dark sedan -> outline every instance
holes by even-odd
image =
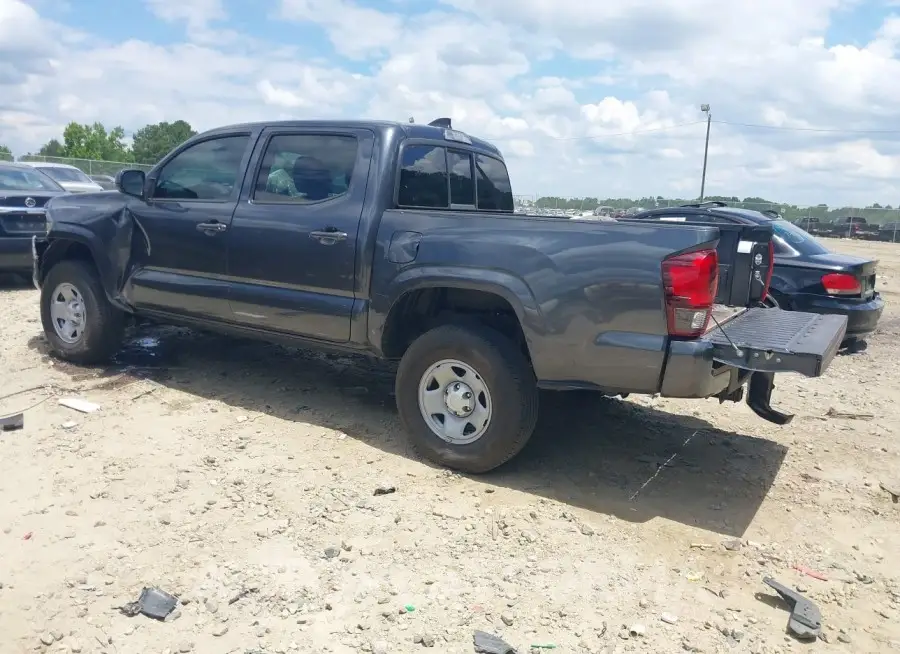
[[[781,218],[776,214],[729,207],[720,201],[692,205],[650,210],[636,215],[631,219],[653,219],[666,221],[685,222],[756,224],[772,224],[774,233],[775,263],[767,303],[784,309],[818,313],[832,313],[848,316],[847,340],[844,345],[853,346],[861,338],[874,331],[884,309],[884,301],[876,291],[877,260],[834,253],[830,251],[803,229]]]
[[[46,227],[44,206],[49,199],[67,193],[59,184],[43,173],[31,167],[9,162],[0,162],[0,272],[26,273],[30,274],[32,264],[31,247],[31,237],[36,234],[44,235]]]

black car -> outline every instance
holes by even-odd
[[[107,175],[101,175],[89,175],[90,179],[94,182],[101,186],[103,190],[116,190],[115,178],[111,176]]]
[[[32,167],[10,162],[0,162],[0,272],[30,273],[32,267],[31,244],[31,237],[36,234],[44,234],[46,229],[44,205],[50,198],[68,193],[60,185],[48,176]]]
[[[848,319],[846,346],[857,345],[856,341],[874,331],[884,309],[884,301],[875,290],[877,260],[831,252],[808,233],[796,225],[783,219],[776,212],[761,212],[728,206],[722,202],[707,202],[676,207],[649,210],[633,216],[631,220],[645,220],[652,219],[675,222],[754,225],[769,224],[773,227],[774,264],[767,304],[789,310],[846,315]]]

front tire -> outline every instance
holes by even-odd
[[[428,331],[413,342],[401,359],[396,380],[396,396],[399,415],[414,447],[428,459],[443,466],[469,473],[484,473],[501,466],[521,451],[533,433],[538,416],[538,395],[535,377],[529,361],[513,342],[492,329],[444,325]]]
[[[125,314],[108,302],[96,271],[90,264],[79,260],[65,260],[54,266],[43,281],[40,300],[42,325],[52,352],[61,359],[83,365],[97,364],[107,361],[121,346],[125,325]]]

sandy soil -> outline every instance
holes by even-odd
[[[500,634],[523,654],[535,645],[556,645],[559,652],[800,652],[806,648],[859,653],[900,650],[900,507],[881,486],[900,487],[900,246],[832,241],[835,249],[880,256],[879,289],[889,303],[879,331],[862,354],[839,356],[822,380],[783,376],[776,392],[776,404],[799,415],[784,429],[757,420],[744,405],[634,398],[622,401],[546,395],[538,434],[520,458],[496,473],[472,479],[432,467],[409,453],[393,407],[391,371],[372,363],[175,330],[145,329],[136,335],[116,366],[104,370],[74,368],[48,359],[37,315],[35,290],[10,283],[2,289],[0,395],[37,387],[0,401],[0,416],[28,407],[25,430],[0,434],[0,652],[219,653],[473,651],[473,629]],[[804,591],[822,608],[824,638],[809,647],[786,636],[787,612],[761,581],[766,574]],[[116,608],[136,599],[144,585],[179,595],[180,606],[166,622],[122,615]],[[102,408],[83,415],[57,404],[62,397],[84,397]]]

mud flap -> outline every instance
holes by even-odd
[[[753,372],[750,378],[747,399],[747,404],[756,415],[763,419],[778,425],[788,425],[793,419],[795,415],[782,413],[772,408],[770,404],[771,396],[774,386],[774,373],[768,372]]]

